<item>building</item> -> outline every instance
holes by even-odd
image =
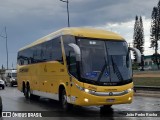
[[[152,61],[152,55],[146,55],[148,56],[144,56],[144,69],[147,70],[157,70],[157,65],[153,63],[155,62]]]

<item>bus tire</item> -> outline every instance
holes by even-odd
[[[27,86],[25,86],[24,94],[26,99],[29,99],[29,95]]]
[[[101,114],[112,113],[113,111],[112,107],[111,106],[113,105],[102,105],[104,106],[100,107],[100,112]]]
[[[22,86],[22,91],[25,97],[25,83],[23,81]]]
[[[72,109],[73,105],[68,103],[67,100],[67,95],[65,89],[62,89],[60,99],[61,97],[60,102],[62,107],[64,111],[67,111]]]
[[[25,94],[26,99],[34,100],[38,100],[40,97],[36,95],[33,95],[30,91],[30,86],[29,83],[26,87]]]

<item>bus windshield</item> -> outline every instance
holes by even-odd
[[[125,41],[108,41],[89,39],[78,39],[77,42],[81,50],[81,59],[80,68],[81,74],[80,72],[81,78],[84,82],[97,84],[102,85],[121,85],[129,83],[132,81],[132,77],[131,62],[130,53],[128,49],[127,44]]]

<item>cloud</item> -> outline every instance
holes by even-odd
[[[66,3],[62,2],[58,0],[1,0],[0,9],[0,31],[3,30],[4,26],[7,26],[9,55],[10,63],[11,65],[12,61],[16,65],[16,60],[17,52],[20,48],[54,31],[67,26],[67,20]],[[150,19],[151,14],[153,7],[157,5],[158,0],[69,0],[70,22],[71,26],[76,27],[86,26],[99,27],[106,27],[115,31],[121,34],[130,42],[132,40],[132,36],[133,31],[132,26],[134,22],[135,15],[141,15],[145,16],[145,19]],[[6,64],[5,44],[5,40],[1,40],[0,49],[0,57],[3,59],[0,59],[0,64]]]
[[[106,23],[105,25],[101,26],[95,26],[95,28],[103,29],[112,31],[119,34],[123,36],[128,43],[129,44],[132,46],[133,46],[133,30],[135,21],[134,20],[130,20],[132,21],[117,23],[119,22],[115,23]],[[142,18],[143,22],[144,30],[145,43],[144,46],[144,55],[152,55],[154,51],[154,49],[152,48],[150,48],[150,33],[151,19],[147,19],[147,18],[143,16]],[[160,50],[159,51],[160,53]]]
[[[69,9],[70,13],[71,25],[76,26],[80,26],[93,25],[97,24],[101,25],[107,22],[124,22],[130,20],[134,18],[136,14],[143,15],[148,18],[150,18],[151,13],[153,6],[155,6],[158,0],[104,0],[96,1],[98,0],[69,0]],[[51,20],[56,27],[63,27],[66,20],[67,15],[66,12],[66,3],[64,3],[58,0],[34,0],[36,1],[30,0],[1,0],[0,9],[1,21],[2,21],[9,24],[11,19],[12,19],[12,23],[16,23],[18,21],[24,21],[24,23],[35,23],[35,21],[41,21],[43,22]]]
[[[97,0],[88,0],[84,2],[83,2],[80,4],[74,4],[74,2],[70,5],[71,9],[70,11],[73,25],[93,25],[97,24],[98,25],[102,25],[107,22],[109,23],[112,22],[112,23],[117,22],[126,22],[132,20],[133,20],[136,15],[142,15],[146,17],[146,18],[150,18],[153,7],[154,6],[157,4],[157,0],[151,0],[153,1],[147,0],[107,0],[100,0],[98,3]],[[83,10],[82,8],[83,5]]]

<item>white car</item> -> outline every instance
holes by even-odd
[[[5,82],[4,81],[0,79],[0,86],[3,90],[5,87]]]

